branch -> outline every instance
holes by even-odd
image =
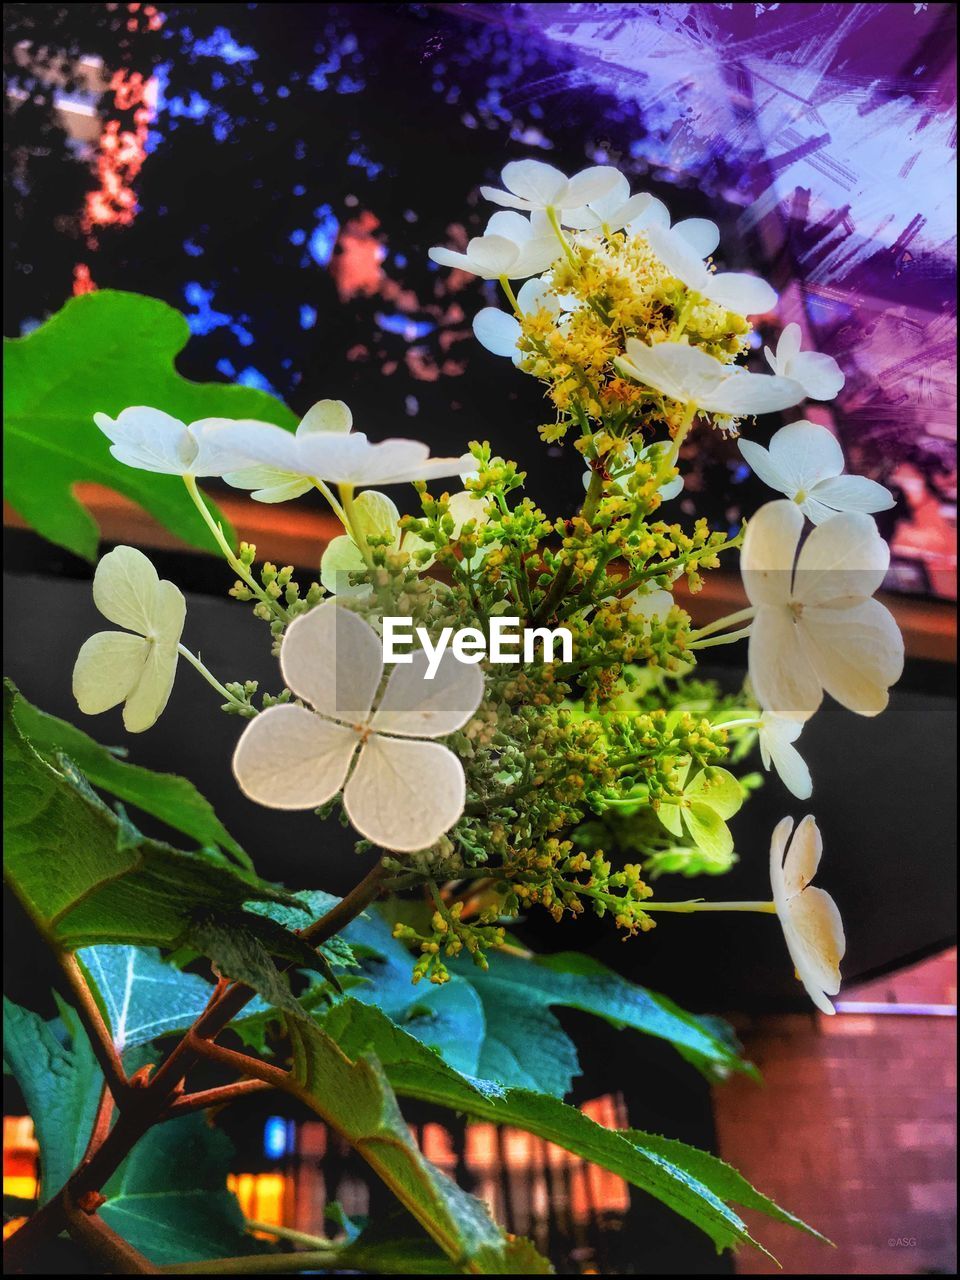
[[[127,1078],[110,1030],[107,1026],[75,955],[58,949],[57,959],[72,994],[74,1002],[108,1086],[118,1106],[122,1106],[129,1089]]]
[[[158,1119],[162,1121],[176,1118],[194,1111],[227,1104],[243,1096],[272,1087],[265,1082],[253,1079],[246,1079],[226,1085],[203,1090],[175,1099]]]
[[[143,1135],[177,1105],[176,1094],[189,1070],[201,1059],[200,1046],[214,1039],[257,993],[240,982],[229,984],[219,983],[206,1009],[186,1032],[145,1088],[131,1089],[125,1085],[124,1106],[117,1122],[94,1153],[76,1169],[64,1187],[7,1240],[4,1247],[5,1271],[24,1270],[38,1244],[68,1228],[71,1209],[110,1178]],[[315,947],[336,934],[375,900],[382,888],[383,867],[379,861],[357,886],[333,908],[302,933]],[[275,1070],[237,1053],[245,1075],[251,1064],[258,1065],[258,1078],[273,1086],[277,1082],[268,1072]],[[83,988],[89,1000],[85,1008],[94,1027],[93,1009],[104,1032],[103,1021],[84,981]]]
[[[102,1264],[108,1274],[159,1274],[159,1269],[115,1232],[95,1213],[89,1213],[80,1208],[74,1206],[66,1212],[67,1228],[74,1239],[83,1246]]]

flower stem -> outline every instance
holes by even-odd
[[[518,301],[507,276],[499,276],[499,282],[514,312],[516,318],[520,319],[523,313],[520,308]]]
[[[188,492],[198,511],[211,532],[221,551],[231,568],[252,592],[280,619],[286,623],[291,621],[287,611],[258,584],[248,568],[237,557],[226,538],[219,523],[213,519],[199,490],[194,475],[183,475],[183,480]]]
[[[368,569],[372,570],[374,566],[372,555],[366,539],[362,531],[357,517],[353,493],[353,485],[338,485],[345,518],[345,526],[351,538],[361,553]]]
[[[579,270],[579,263],[562,229],[556,210],[552,206],[546,208],[546,212],[549,222],[562,246],[569,263],[575,270]]]
[[[349,526],[347,517],[343,507],[326,484],[325,482],[316,477],[311,477],[313,485],[323,496],[327,501],[345,529],[349,532]]]
[[[181,643],[178,643],[177,649],[179,654],[190,662],[191,664],[212,687],[222,696],[227,703],[237,706],[247,706],[243,702],[232,694],[218,681],[204,664],[199,657],[195,655]]]
[[[742,610],[723,617],[691,633],[690,639],[696,641],[729,627],[752,619],[756,611],[754,607],[749,607]]]
[[[671,447],[666,451],[654,478],[655,489],[659,489],[665,482],[670,472],[675,468],[679,455],[681,447],[690,429],[699,407],[695,402],[689,402],[686,406],[685,414],[673,439]]]
[[[751,901],[708,902],[700,900],[692,900],[683,902],[641,902],[642,911],[658,911],[681,913],[706,912],[744,912],[776,914],[775,902]]]
[[[751,632],[751,626],[749,625],[741,629],[706,639],[692,642],[687,645],[687,649],[695,651],[735,642],[749,636]]]

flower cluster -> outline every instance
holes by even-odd
[[[481,442],[458,458],[433,458],[417,440],[368,440],[340,400],[313,405],[294,433],[257,421],[180,423],[154,407],[96,416],[116,459],[145,470],[180,475],[237,578],[230,592],[270,624],[284,684],[279,697],[260,696],[253,681],[221,684],[181,642],[185,602],[138,552],[123,547],[103,558],[95,580],[95,603],[124,632],[95,635],[82,649],[73,680],[80,708],[93,714],[124,701],[127,728],[145,730],[164,709],[179,654],[194,664],[246,723],[233,756],[237,784],[256,802],[279,809],[339,810],[362,838],[384,849],[395,886],[428,885],[436,907],[429,927],[397,926],[419,953],[413,978],[446,981],[444,958],[465,950],[481,965],[488,950],[504,944],[503,923],[537,905],[559,918],[593,910],[631,935],[653,927],[657,911],[738,910],[777,912],[799,976],[820,1008],[837,989],[843,933],[831,898],[810,886],[821,848],[814,818],[803,819],[788,850],[789,818],[773,834],[770,903],[657,902],[650,883],[664,874],[721,873],[736,859],[732,822],[758,778],[737,771],[755,743],[793,795],[807,799],[814,783],[795,743],[826,692],[855,713],[876,715],[900,672],[904,648],[892,617],[875,598],[889,560],[872,515],[893,502],[882,485],[844,473],[843,451],[828,429],[801,418],[775,432],[767,449],[745,437],[740,451],[761,480],[780,493],[734,534],[663,518],[663,508],[682,492],[681,450],[694,429],[746,432],[754,417],[837,395],[844,377],[832,358],[801,349],[799,326],[787,325],[763,372],[744,367],[753,317],[773,312],[777,294],[755,275],[716,269],[719,229],[702,218],[673,223],[665,206],[609,166],[593,166],[570,178],[540,161],[507,164],[500,187],[481,190],[499,209],[463,252],[432,248],[435,263],[501,283],[507,308],[485,307],[473,320],[479,342],[542,383],[554,417],[538,428],[546,441],[571,440],[585,467],[584,500],[576,513],[548,514],[522,494],[524,474]],[[290,567],[254,569],[255,548],[230,546],[196,486],[202,476],[217,476],[269,504],[320,491],[344,528],[321,554],[319,581],[301,591]],[[460,662],[447,650],[430,680],[425,647],[387,672],[379,635],[384,617],[408,617],[432,645],[461,627],[486,636],[495,617],[509,615],[531,628],[563,626],[572,636],[572,654],[561,661]],[[682,602],[737,548],[748,606],[697,629]],[[730,696],[692,675],[701,649],[747,639],[749,684]],[[404,517],[382,487],[410,483],[420,511]]]

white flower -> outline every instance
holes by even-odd
[[[587,202],[582,208],[565,210],[563,217],[564,224],[576,230],[591,231],[605,228],[612,232],[620,230],[639,219],[654,205],[659,205],[666,213],[665,206],[645,192],[630,196],[629,181],[618,172],[616,181],[609,190]],[[666,222],[669,226],[669,214]]]
[[[795,404],[804,398],[802,388],[791,380],[771,375],[751,373],[739,366],[723,364],[700,349],[681,343],[664,342],[651,347],[633,337],[626,341],[626,356],[616,360],[615,365],[621,373],[655,389],[668,397],[710,412],[733,416],[755,415],[780,410]]]
[[[164,474],[202,476],[221,476],[224,472],[243,464],[244,458],[225,441],[224,430],[237,424],[235,420],[216,418],[202,419],[187,425],[159,409],[143,406],[124,408],[115,420],[103,413],[94,413],[94,422],[111,442],[110,452],[118,461],[137,469]],[[244,425],[258,426],[267,425],[246,419]]]
[[[601,198],[614,189],[623,176],[613,166],[595,166],[586,168],[570,178],[554,167],[540,161],[527,159],[508,163],[502,170],[501,179],[506,191],[484,186],[480,190],[485,198],[501,206],[527,211],[554,209],[561,218],[565,210],[579,210]]]
[[[528,219],[518,212],[502,210],[490,217],[483,235],[470,240],[465,254],[439,246],[431,248],[428,257],[440,265],[462,270],[486,279],[519,279],[543,272],[558,256],[560,245],[546,215],[535,210]]]
[[[791,322],[783,330],[779,338],[775,354],[767,347],[763,348],[766,358],[774,373],[793,379],[803,385],[806,397],[817,400],[829,400],[835,398],[843,386],[845,378],[837,363],[832,357],[816,352],[801,352],[802,336],[800,326]]]
[[[314,479],[346,486],[365,487],[434,479],[458,474],[464,465],[473,465],[469,455],[453,458],[430,458],[428,445],[410,439],[392,438],[372,444],[364,433],[325,428],[300,430],[295,434],[270,424],[251,422],[238,422],[224,428],[224,440],[246,459],[247,469],[258,463],[258,475],[265,466],[274,478],[280,472],[287,483],[298,477]],[[320,402],[335,405],[341,402]]]
[[[311,479],[299,474],[287,472],[265,464],[256,464],[223,474],[224,481],[234,487],[253,490],[250,496],[256,501],[271,504],[295,499],[313,488]],[[344,402],[337,400],[322,400],[313,405],[298,425],[295,435],[299,438],[318,433],[342,435],[352,429],[352,412]]]
[[[842,475],[844,459],[840,444],[826,427],[802,419],[780,429],[772,436],[768,450],[754,442],[740,439],[739,446],[744,459],[763,482],[792,499],[814,524],[820,524],[839,511],[874,512],[891,508],[896,501],[885,487],[867,477]]]
[[[822,855],[822,839],[814,817],[809,815],[802,819],[790,841],[793,819],[787,816],[775,828],[771,841],[770,870],[773,899],[797,977],[818,1009],[831,1016],[835,1011],[826,995],[836,995],[840,988],[840,965],[846,946],[842,921],[835,902],[828,893],[811,885]]]
[[[644,233],[651,247],[670,273],[694,292],[728,310],[744,316],[769,312],[776,305],[777,293],[764,281],[749,274],[727,272],[715,273],[710,270],[699,253],[677,228],[669,229],[654,225],[646,228]]]
[[[781,780],[790,792],[799,799],[808,799],[812,793],[812,781],[809,768],[794,745],[803,728],[803,723],[786,719],[765,711],[761,715],[758,732],[759,747],[764,768],[769,771],[772,763]]]
[[[95,606],[109,620],[126,630],[99,632],[87,640],[81,648],[74,667],[72,686],[76,702],[85,714],[98,714],[124,702],[123,719],[126,729],[133,734],[147,730],[161,715],[173,686],[178,658],[178,647],[185,620],[185,599],[176,585],[160,578],[148,558],[135,548],[120,546],[101,558],[94,576],[93,595]]]
[[[389,550],[411,553],[428,552],[427,557],[415,556],[413,567],[423,571],[435,561],[435,547],[413,532],[401,533],[399,511],[390,498],[374,490],[364,490],[353,503],[352,515],[361,538],[387,539]],[[349,574],[367,572],[367,565],[360,547],[348,533],[331,540],[321,556],[320,581],[331,594],[357,596],[369,592],[369,584],[364,582],[350,583]],[[449,496],[447,507],[455,525],[450,536],[456,539],[466,522],[474,521],[478,527],[488,521],[486,504],[473,498],[471,492],[463,491]]]
[[[719,244],[720,234],[717,224],[707,219],[691,218],[682,220],[672,227],[673,234],[680,237],[701,259],[705,259],[713,253]],[[666,204],[654,197],[650,197],[640,214],[631,221],[626,229],[629,235],[644,234],[651,228],[658,228],[668,232],[671,230],[671,219]]]
[[[893,618],[883,605],[871,598],[883,581],[889,562],[889,550],[871,517],[856,512],[836,514],[812,530],[797,557],[797,549],[804,523],[802,512],[791,501],[777,500],[765,505],[749,520],[741,554],[741,570],[747,595],[755,611],[749,639],[749,674],[756,696],[766,711],[789,720],[804,722],[819,708],[825,690],[846,708],[863,715],[876,715],[887,706],[889,687],[900,677],[903,665],[903,639]]]
[[[373,707],[384,671],[381,642],[371,625],[347,609],[328,600],[291,624],[281,645],[280,662],[285,684],[309,706],[282,704],[263,711],[248,724],[236,748],[232,766],[240,788],[255,802],[282,810],[311,809],[327,802],[343,788],[343,806],[350,821],[361,834],[383,848],[406,853],[428,848],[460,818],[466,801],[463,766],[453,752],[433,739],[453,733],[471,718],[483,695],[483,678],[478,667],[461,663],[447,649],[434,679],[425,682],[426,654],[418,650],[411,663],[394,666],[375,711]]]
[[[625,480],[633,471],[637,456],[634,447],[628,443],[618,458],[606,464],[614,486],[621,492],[625,492]],[[640,451],[639,457],[657,467],[671,448],[670,442],[661,441],[650,444]],[[662,501],[668,501],[678,496],[684,488],[684,478],[679,475],[659,486],[658,491]],[[584,489],[588,489],[593,473],[589,467],[583,474]]]
[[[440,265],[461,270],[488,280],[504,277],[513,278],[512,270],[520,258],[519,247],[511,240],[496,234],[470,238],[465,254],[439,246],[430,248],[428,252],[429,258]]]
[[[478,312],[473,321],[474,334],[481,344],[495,355],[511,357],[515,365],[519,365],[527,356],[516,348],[522,334],[521,323],[515,316],[494,307],[487,307]],[[536,278],[526,281],[517,294],[517,303],[523,315],[532,315],[541,310],[547,310],[553,316],[559,315],[563,309],[562,300],[552,292],[549,281]]]

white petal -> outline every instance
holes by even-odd
[[[93,601],[102,615],[119,626],[144,636],[150,636],[153,630],[160,580],[156,570],[150,560],[138,549],[120,545],[101,559],[95,572],[93,584]]]
[[[843,451],[835,436],[824,426],[804,420],[800,420],[777,430],[771,439],[769,447],[770,456],[779,473],[784,477],[792,493],[809,490],[826,478],[838,476],[844,468]]]
[[[672,230],[650,225],[644,232],[651,247],[670,274],[680,280],[690,288],[701,292],[710,275],[698,253],[681,237]]]
[[[773,898],[779,914],[782,916],[787,902],[787,896],[784,872],[784,862],[789,838],[794,826],[793,818],[787,816],[778,823],[772,834],[770,852],[770,876]]]
[[[473,319],[473,331],[478,341],[488,350],[497,356],[513,358],[517,351],[516,345],[521,335],[521,326],[515,317],[492,307],[482,309]]]
[[[487,186],[480,186],[480,193],[484,198],[502,207],[530,212],[541,207],[539,204],[500,189]],[[433,256],[432,249],[429,256]]]
[[[440,743],[381,737],[374,733],[364,744],[355,768],[344,790],[344,808],[353,826],[363,835],[381,847],[400,852],[412,852],[428,848],[459,819],[465,805],[465,779],[462,766],[455,755]]]
[[[280,650],[280,664],[286,685],[323,715],[354,724],[366,723],[382,675],[383,665],[381,640],[371,626],[356,614],[332,601],[326,601],[292,622],[287,631]]]
[[[880,535],[875,522],[869,515],[856,512],[844,512],[833,516],[815,528],[806,540],[798,558],[793,590],[795,598],[807,605],[818,604],[844,605],[869,598],[881,586],[889,565],[890,550]]]
[[[869,513],[890,509],[896,504],[893,495],[882,485],[866,477],[856,475],[831,477],[816,485],[813,496],[816,500],[836,510]]]
[[[412,662],[396,665],[390,675],[385,692],[370,723],[379,732],[412,737],[438,738],[454,732],[470,720],[482,699],[484,685],[479,665],[461,663],[448,648],[442,655],[433,680],[425,679],[428,662],[426,651],[420,650],[412,654]]]
[[[141,470],[163,474],[186,474],[198,452],[198,445],[182,422],[159,410],[146,406],[132,406],[122,410],[116,420],[111,420],[106,414],[94,413],[94,422],[112,442],[110,452],[118,461]]]
[[[539,207],[551,206],[567,186],[567,178],[561,171],[550,165],[537,160],[528,159],[506,163],[502,171],[501,179],[507,190]],[[588,202],[587,197],[577,202],[581,204]]]
[[[650,197],[643,209],[628,225],[626,229],[631,236],[645,231],[651,227],[659,227],[669,229],[671,221],[669,211],[664,203],[655,197]]]
[[[626,341],[626,360],[617,361],[627,374],[673,399],[701,403],[710,398],[729,375],[729,370],[705,352],[682,343],[664,342],[651,347],[632,337]]]
[[[558,245],[555,238],[532,240],[521,245],[516,259],[510,268],[508,274],[511,279],[520,279],[539,274],[547,269],[558,257]]]
[[[824,890],[811,886],[791,901],[782,922],[786,941],[797,975],[814,1004],[824,1013],[833,1015],[834,1009],[824,993],[835,994],[839,991],[841,980],[839,965],[845,950],[845,939],[841,917],[834,901]]]
[[[340,400],[326,399],[317,402],[305,414],[297,429],[297,435],[304,435],[319,431],[328,432],[345,433],[351,430],[353,422],[352,412],[346,403]]]
[[[672,228],[673,233],[685,241],[702,260],[709,257],[716,249],[719,243],[720,235],[718,226],[710,220],[697,218],[691,218],[680,221]]]
[[[519,212],[512,210],[500,210],[492,215],[487,224],[484,231],[485,236],[498,236],[509,240],[518,246],[531,239],[532,231],[530,219]]]
[[[233,771],[241,790],[251,799],[262,805],[285,810],[311,809],[327,802],[342,786],[360,737],[354,730],[327,720],[302,707],[291,705],[277,705],[262,712],[248,723],[237,745],[233,759]]]
[[[185,429],[185,423],[158,409],[146,406],[133,406],[123,409],[115,420],[104,413],[98,412],[93,415],[96,424],[112,443],[116,443],[129,434],[153,433],[160,439],[168,438],[176,440]]]
[[[735,416],[747,416],[779,411],[799,403],[804,397],[803,388],[793,380],[776,376],[746,372],[738,367],[728,370],[728,376],[712,395],[706,396],[698,402],[703,408],[713,412]]]
[[[748,663],[751,683],[762,705],[776,715],[799,721],[806,721],[818,708],[822,700],[821,682],[800,642],[797,626],[787,606],[761,605],[753,621],[749,640]]]
[[[708,274],[708,284],[700,289],[704,296],[730,311],[746,316],[766,313],[776,307],[777,295],[769,284],[755,276],[744,273]]]
[[[205,418],[189,425],[188,433],[196,443],[196,453],[185,472],[196,477],[212,476],[219,477],[228,471],[235,471],[246,466],[250,459],[241,449],[237,448],[235,432],[237,428],[248,428],[253,430],[274,425],[250,419],[237,420],[220,418]]]
[[[221,442],[235,452],[242,459],[224,470],[230,472],[245,470],[256,463],[290,475],[304,474],[300,462],[299,441],[294,433],[272,424],[249,421],[238,421],[225,427],[221,437]]]
[[[486,500],[478,499],[469,491],[461,491],[451,495],[448,502],[448,510],[454,521],[453,537],[458,537],[465,524],[472,521],[478,528],[489,521],[489,515]]]
[[[816,525],[823,523],[837,514],[836,510],[820,502],[809,493],[805,498],[797,504],[811,522]]]
[[[80,710],[86,714],[98,714],[124,701],[136,686],[152,647],[149,641],[132,634],[109,631],[95,634],[84,643],[79,652],[73,671],[72,690]]]
[[[789,376],[800,382],[809,398],[823,401],[835,398],[844,385],[845,377],[836,361],[830,356],[815,352],[803,352],[796,355],[789,363],[787,371]]]
[[[789,481],[776,465],[767,449],[755,442],[741,437],[738,441],[738,447],[743,458],[757,477],[772,489],[792,496],[793,490]]]
[[[802,333],[800,325],[794,322],[786,325],[779,338],[776,350],[776,361],[781,370],[791,362],[800,353],[802,342]]]
[[[771,760],[780,779],[791,793],[799,799],[808,799],[812,793],[812,780],[809,769],[798,750],[792,745],[802,729],[802,724],[766,715],[760,731],[761,752],[765,768],[770,769]]]
[[[175,680],[178,658],[176,644],[152,643],[137,684],[125,701],[123,713],[124,725],[129,733],[143,732],[154,724],[166,706]]]
[[[534,314],[540,310],[545,309],[552,315],[557,315],[561,310],[561,300],[552,292],[550,283],[548,279],[535,278],[526,281],[517,294],[517,300],[520,310],[525,314]]]
[[[261,464],[226,473],[222,477],[225,482],[233,487],[251,490],[251,499],[268,504],[272,504],[292,500],[309,491],[313,486],[309,478],[293,475]]]
[[[820,608],[805,608],[798,625],[804,651],[826,691],[846,708],[859,714],[873,716],[884,710],[889,701],[888,689],[902,675],[904,652],[902,636],[889,610],[872,598],[848,609]]]
[[[327,592],[337,596],[359,596],[368,594],[372,585],[366,577],[351,581],[351,576],[367,572],[367,566],[362,553],[349,535],[341,535],[331,540],[321,556],[320,569],[320,582]]]
[[[184,627],[186,611],[186,602],[184,596],[176,585],[168,580],[161,579],[155,596],[152,617],[152,634],[161,646],[177,646]]]
[[[475,264],[471,258],[464,254],[441,246],[435,246],[428,249],[428,258],[439,265],[464,271],[473,274],[477,273]]]
[[[474,270],[486,278],[495,278],[507,274],[516,261],[519,253],[516,243],[501,236],[491,235],[471,239],[468,245],[467,256],[474,265]]]
[[[793,569],[797,546],[803,527],[803,516],[793,503],[782,499],[762,506],[749,520],[741,552],[740,566],[746,592],[752,605],[768,604],[777,605],[785,604],[790,598]]]
[[[821,860],[823,847],[822,837],[815,819],[812,815],[807,815],[799,822],[783,861],[783,890],[787,900],[800,893],[814,879]]]
[[[577,208],[594,202],[611,193],[624,178],[614,166],[601,166],[586,167],[570,179],[563,194],[563,204],[565,208]]]

